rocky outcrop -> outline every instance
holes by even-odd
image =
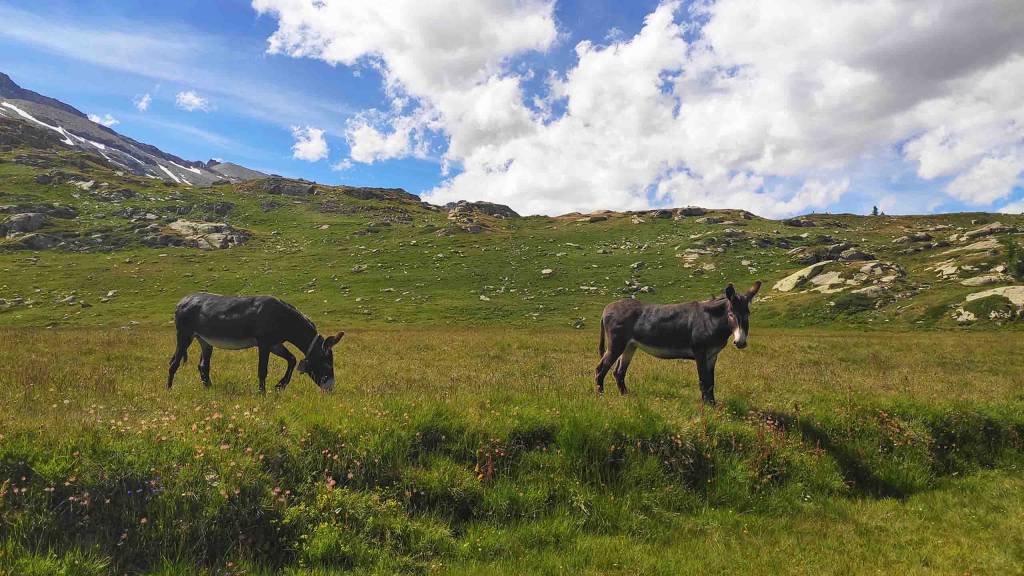
[[[830,261],[823,261],[811,265],[794,273],[779,281],[774,285],[773,289],[782,292],[789,292],[802,285],[812,278],[820,273]]]
[[[794,227],[814,227],[817,225],[812,221],[808,220],[804,218],[792,218],[781,221],[784,225]]]
[[[204,250],[226,249],[246,242],[252,236],[249,232],[235,228],[225,223],[214,223],[183,220],[177,220],[163,227],[158,224],[153,224],[139,230],[143,236],[141,240],[144,244],[155,247],[170,246],[180,246],[198,248]]]
[[[958,237],[957,239],[961,241],[966,241],[1001,233],[1012,231],[1014,229],[999,222],[995,222],[980,228],[966,232]]]
[[[15,214],[11,216],[4,222],[0,226],[0,231],[7,235],[22,233],[34,232],[44,226],[48,221],[46,215],[41,213],[31,213],[25,213]]]
[[[461,216],[465,216],[470,217],[475,214],[481,214],[501,219],[512,218],[520,218],[520,215],[506,205],[480,201],[474,202],[459,200],[461,201],[446,204],[444,207],[448,212],[449,219],[455,219]]]
[[[315,183],[305,180],[297,180],[289,179],[277,176],[272,176],[263,179],[253,180],[239,185],[238,190],[243,192],[293,196],[301,197],[311,195],[316,192],[316,187]]]
[[[979,299],[991,296],[1001,296],[1006,298],[1015,305],[1024,309],[1024,286],[1016,285],[1018,286],[1007,286],[995,288],[971,294],[966,297],[966,301],[969,302]]]

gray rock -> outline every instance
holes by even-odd
[[[27,233],[36,231],[47,224],[48,220],[45,214],[36,212],[15,214],[9,217],[3,225],[8,234],[15,233]]]
[[[873,255],[854,248],[850,248],[840,253],[839,258],[840,260],[849,261],[868,261],[878,259]]]

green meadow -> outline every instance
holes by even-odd
[[[50,220],[40,231],[65,243],[48,250],[25,249],[19,236],[0,241],[0,575],[183,574],[665,574],[698,573],[809,574],[1015,574],[1024,570],[1024,382],[1019,309],[1003,296],[965,300],[986,287],[963,285],[962,280],[1012,263],[1005,246],[1019,242],[1023,217],[987,213],[911,217],[809,216],[814,227],[795,227],[736,211],[708,211],[717,221],[649,214],[512,218],[476,214],[477,234],[459,228],[444,210],[402,197],[363,197],[344,187],[319,187],[316,194],[293,198],[232,184],[197,190],[123,175],[84,156],[46,155],[49,168],[67,174],[59,184],[37,182],[43,168],[13,161],[20,149],[0,154],[0,204],[72,205],[75,218]],[[163,387],[174,340],[171,316],[177,299],[195,291],[279,295],[309,315],[322,332],[347,331],[335,352],[338,384],[326,395],[300,374],[283,393],[257,394],[255,351],[215,351],[210,390],[199,384],[196,346],[171,391]],[[693,364],[637,355],[629,374],[630,396],[593,393],[600,311],[607,302],[628,296],[659,303],[706,298],[733,282],[743,289],[759,278],[766,283],[751,315],[750,348],[723,350],[717,373],[717,408],[701,407]],[[775,282],[806,266],[794,258],[846,241],[897,270],[876,292],[853,293],[873,281],[834,268],[836,283],[774,291]],[[147,245],[139,229],[183,217],[226,223],[251,235],[246,243],[222,250]],[[1005,224],[995,248],[946,254],[969,240],[911,249],[901,237],[927,229],[936,241],[995,222]],[[935,266],[950,260],[960,268],[951,278],[936,275]],[[137,194],[115,202],[99,192],[124,188]],[[271,382],[285,367],[271,360]]]

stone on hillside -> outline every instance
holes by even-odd
[[[721,218],[712,216],[708,216],[700,218],[695,221],[700,224],[719,224],[725,221]]]
[[[977,293],[969,294],[966,298],[967,302],[996,295],[1005,297],[1018,307],[1024,308],[1024,286],[1018,285],[1013,286],[1007,286],[994,288]]]
[[[668,219],[672,218],[672,211],[667,209],[658,209],[660,210],[655,210],[648,213],[651,217],[655,218],[664,219]]]
[[[839,259],[846,261],[867,261],[877,259],[874,255],[862,251],[855,248],[851,248],[840,252]]]
[[[1005,232],[1013,230],[1012,228],[999,222],[995,222],[979,228],[965,233],[961,236],[961,239],[968,240]]]
[[[35,233],[31,233],[18,237],[15,241],[15,246],[22,248],[34,250],[41,250],[50,249],[58,246],[63,243],[61,239],[53,236]]]
[[[351,270],[352,273],[361,273],[367,270],[367,265],[363,264],[359,264],[352,267]]]
[[[1011,282],[1012,278],[1008,275],[997,273],[991,273],[969,278],[963,280],[959,283],[965,286],[976,287],[1002,283]]]
[[[954,313],[953,317],[958,323],[963,324],[974,322],[976,318],[975,314],[962,308],[958,308]]]
[[[795,227],[815,227],[816,225],[814,222],[803,218],[792,218],[781,221],[783,224],[788,226]]]
[[[593,214],[578,219],[575,221],[583,223],[593,223],[602,222],[608,220],[608,216],[601,214]]]
[[[33,232],[44,226],[48,220],[45,214],[32,212],[12,215],[0,227],[6,230],[7,234],[16,233],[24,233]]]
[[[448,210],[450,219],[456,219],[460,216],[468,216],[474,213],[479,213],[501,219],[512,218],[518,218],[521,216],[509,207],[505,205],[482,201],[472,202],[462,200],[447,204],[443,207]]]
[[[703,216],[707,213],[707,210],[703,208],[695,206],[686,206],[678,209],[678,216],[688,217]]]
[[[545,278],[549,278],[553,276],[554,274],[554,270],[549,268],[546,268],[540,271],[541,276]]]
[[[294,180],[276,176],[272,176],[267,178],[249,181],[237,187],[239,190],[249,192],[259,192],[277,195],[298,196],[306,196],[314,194],[316,190],[315,184],[305,180]]]
[[[941,255],[946,255],[961,252],[973,252],[992,251],[999,250],[1001,246],[997,238],[989,238],[987,239],[973,243],[969,245],[951,249],[941,253]]]
[[[775,283],[773,289],[782,292],[788,292],[800,286],[821,272],[828,263],[833,262],[830,260],[818,262],[798,271]]]
[[[631,223],[634,224],[641,224],[645,222],[643,219],[636,215],[631,216]]]
[[[850,292],[854,294],[858,294],[874,298],[878,297],[885,293],[889,288],[883,284],[876,284],[856,289]]]
[[[198,248],[204,250],[224,249],[244,243],[250,238],[248,233],[234,228],[226,223],[214,223],[183,220],[177,220],[167,225],[166,232],[182,237],[185,246]]]
[[[910,235],[909,238],[911,241],[918,242],[922,242],[929,241],[933,240],[933,236],[926,232],[918,232]]]

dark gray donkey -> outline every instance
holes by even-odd
[[[608,305],[602,312],[600,350],[602,357],[596,369],[596,387],[598,393],[603,393],[605,375],[618,360],[614,374],[620,393],[627,394],[625,378],[632,357],[637,347],[654,356],[665,359],[692,359],[696,361],[703,402],[714,405],[714,373],[718,354],[726,345],[731,334],[738,349],[746,348],[749,323],[749,304],[762,286],[759,280],[744,294],[738,294],[731,282],[726,288],[723,296],[709,300],[665,305],[643,303],[632,299],[621,300]],[[610,346],[605,349],[606,337]]]
[[[258,347],[259,358],[258,367],[259,390],[264,393],[270,353],[287,360],[287,371],[275,387],[282,389],[289,383],[297,360],[284,345],[286,341],[304,352],[305,358],[298,363],[299,373],[305,373],[324,391],[331,391],[335,382],[332,349],[343,336],[344,332],[326,338],[320,335],[311,321],[291,305],[271,296],[233,297],[207,293],[197,293],[185,297],[178,303],[174,315],[177,332],[177,348],[170,361],[167,386],[171,388],[175,374],[181,363],[187,359],[187,351],[193,339],[198,339],[202,353],[198,368],[203,384],[210,387],[210,364],[214,347],[233,350]]]

